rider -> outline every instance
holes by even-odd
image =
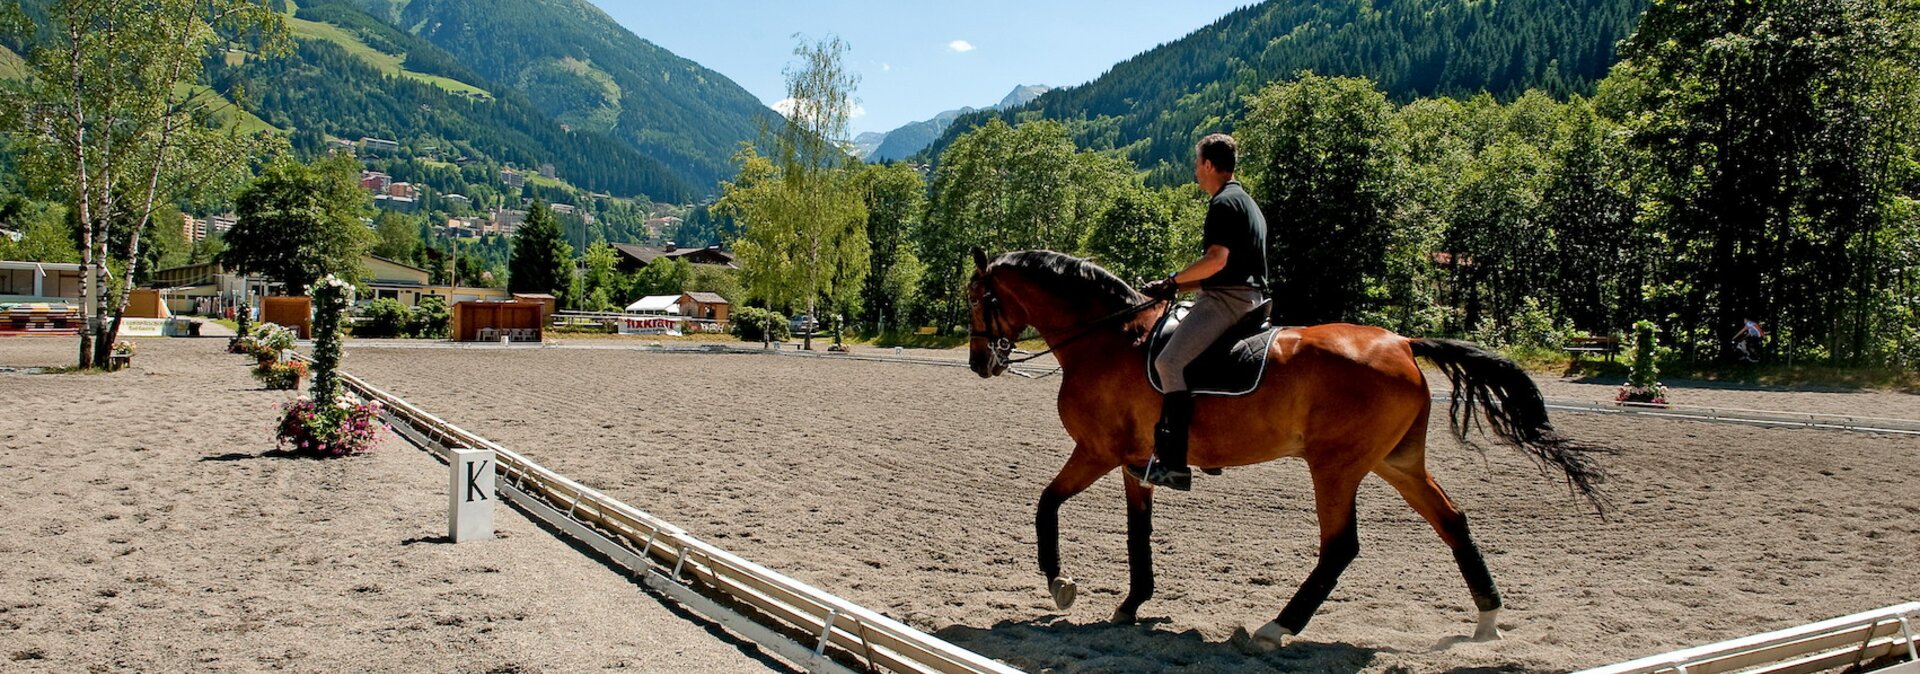
[[[1235,178],[1237,141],[1225,134],[1212,134],[1200,140],[1196,147],[1195,179],[1212,197],[1204,223],[1203,257],[1186,268],[1141,288],[1149,296],[1171,298],[1183,289],[1199,289],[1199,297],[1154,363],[1164,394],[1161,416],[1154,430],[1155,455],[1144,470],[1128,466],[1128,473],[1148,483],[1184,491],[1191,489],[1191,473],[1187,463],[1188,433],[1193,413],[1193,396],[1185,380],[1185,368],[1216,341],[1224,332],[1261,304],[1267,275],[1266,224],[1258,205]]]
[[[1742,328],[1737,332],[1732,341],[1735,349],[1740,352],[1743,362],[1757,363],[1758,361],[1755,351],[1764,337],[1764,332],[1756,322],[1750,319],[1744,319]]]

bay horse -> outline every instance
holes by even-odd
[[[1241,630],[1234,642],[1252,651],[1273,651],[1300,634],[1359,550],[1355,506],[1358,484],[1371,472],[1393,486],[1450,548],[1479,612],[1474,640],[1499,639],[1500,593],[1469,531],[1467,517],[1425,469],[1428,416],[1433,399],[1416,357],[1430,359],[1453,383],[1450,428],[1465,443],[1477,407],[1494,437],[1525,452],[1543,467],[1553,467],[1604,516],[1606,502],[1598,490],[1606,475],[1594,457],[1610,450],[1576,443],[1553,431],[1536,384],[1513,362],[1464,341],[1409,338],[1375,327],[1333,324],[1284,330],[1267,351],[1268,364],[1257,390],[1239,397],[1198,396],[1190,436],[1190,465],[1199,469],[1245,466],[1287,457],[1303,458],[1311,473],[1320,536],[1319,561],[1277,617],[1250,635]],[[1152,432],[1163,397],[1149,385],[1144,336],[1170,303],[1144,297],[1125,282],[1086,260],[1050,251],[1014,251],[990,260],[975,248],[975,271],[966,290],[971,309],[970,368],[982,378],[1003,374],[1012,363],[1013,341],[1030,326],[1047,342],[1062,371],[1057,413],[1075,445],[1068,461],[1040,496],[1035,520],[1039,563],[1057,607],[1069,609],[1078,593],[1075,581],[1060,574],[1057,515],[1063,503],[1121,465],[1145,465],[1153,450]],[[1154,591],[1151,542],[1152,487],[1125,476],[1130,590],[1113,615],[1115,623],[1130,624]]]

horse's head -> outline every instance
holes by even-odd
[[[1017,304],[1009,302],[1004,281],[997,280],[989,270],[989,262],[984,251],[977,247],[973,249],[975,271],[967,288],[967,299],[970,306],[970,368],[983,379],[1005,373],[1011,364],[1010,360],[1016,338],[1029,327],[1024,312]]]

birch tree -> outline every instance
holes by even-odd
[[[749,147],[736,156],[743,169],[735,180],[723,184],[724,197],[714,205],[715,215],[729,214],[744,225],[735,247],[749,294],[779,306],[804,306],[809,316],[820,319],[820,299],[829,300],[832,310],[843,310],[857,300],[868,272],[870,248],[865,228],[867,213],[852,160],[838,141],[846,136],[858,77],[842,64],[848,46],[836,37],[811,44],[802,44],[794,53],[802,60],[787,71],[788,99],[782,103],[787,121],[773,139],[773,155],[765,158]],[[811,349],[811,329],[804,337],[805,348]]]
[[[141,262],[140,241],[157,210],[191,194],[229,190],[246,177],[252,158],[277,139],[222,130],[220,120],[232,105],[225,97],[197,84],[205,60],[218,55],[240,59],[285,48],[285,19],[262,0],[57,0],[46,6],[46,25],[33,26],[15,6],[10,28],[26,41],[27,79],[8,90],[10,127],[21,155],[22,170],[36,187],[67,202],[79,227],[83,276],[81,304],[87,321],[79,343],[78,365],[84,369],[106,362]],[[128,242],[123,250],[113,250],[116,239]]]

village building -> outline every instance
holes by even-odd
[[[502,168],[500,172],[500,177],[502,184],[510,188],[523,188],[525,184],[525,176],[511,169],[506,169]]]
[[[358,145],[360,150],[370,152],[397,152],[400,148],[398,141],[366,137],[362,137],[359,141]]]
[[[31,303],[62,302],[75,304],[79,302],[82,285],[80,264],[48,263],[25,261],[0,261],[0,303]]]
[[[736,268],[733,256],[716,245],[704,248],[679,248],[672,242],[667,242],[664,247],[658,248],[622,243],[611,244],[619,256],[619,269],[623,272],[631,272],[639,270],[660,259],[685,259],[692,264],[703,264]]]

